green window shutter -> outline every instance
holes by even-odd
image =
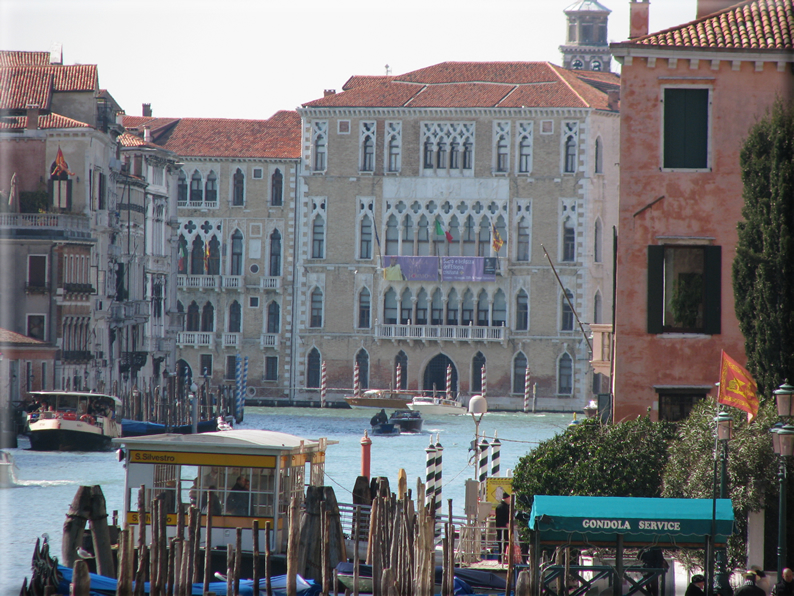
[[[721,246],[706,246],[704,252],[704,333],[709,334],[721,334]]]
[[[648,293],[647,302],[647,329],[649,334],[659,334],[663,332],[664,298],[664,246],[648,245],[648,259],[647,282]]]
[[[664,135],[663,164],[665,168],[705,169],[708,164],[708,113],[709,89],[691,89],[669,88],[664,90]]]

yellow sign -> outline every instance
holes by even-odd
[[[180,452],[130,450],[130,464],[193,465],[232,467],[276,468],[276,456],[266,455],[225,454],[213,453]]]
[[[512,495],[513,491],[512,484],[512,478],[502,477],[488,477],[486,480],[486,501],[495,505],[501,501],[502,495],[506,492]]]

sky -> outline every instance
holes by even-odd
[[[64,64],[98,64],[100,87],[108,90],[128,115],[141,115],[141,103],[152,103],[153,116],[264,119],[281,109],[292,109],[322,96],[324,88],[340,90],[351,75],[383,75],[388,64],[392,74],[400,74],[446,61],[547,61],[561,65],[559,46],[565,42],[565,10],[574,0],[203,0],[0,0],[0,50],[48,51],[56,44],[62,44]],[[694,19],[697,0],[654,0],[650,7],[650,32],[662,30]],[[624,41],[628,32],[629,0],[600,0],[612,11],[609,21],[609,41]]]

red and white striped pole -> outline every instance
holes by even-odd
[[[400,363],[397,364],[395,382],[396,384],[395,389],[400,391],[401,387],[402,375],[402,367]]]
[[[353,382],[354,396],[360,396],[360,390],[359,365],[357,361],[354,366],[354,375]]]
[[[327,380],[327,372],[326,363],[324,360],[321,365],[321,388],[320,392],[321,402],[321,408],[326,407]]]
[[[486,364],[483,364],[481,371],[481,394],[483,398],[486,398],[487,390],[487,379]]]
[[[446,369],[446,398],[451,401],[453,397],[452,394],[452,368],[449,363]]]
[[[523,412],[527,414],[530,410],[530,373],[530,369],[528,365],[527,365],[525,373],[524,387],[524,391]]]

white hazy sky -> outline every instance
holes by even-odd
[[[323,89],[339,89],[351,75],[381,75],[387,63],[395,75],[445,61],[548,61],[561,64],[558,46],[565,41],[564,8],[574,0],[123,0],[0,0],[0,50],[49,51],[54,43],[62,43],[64,64],[98,64],[101,88],[106,88],[130,115],[140,115],[142,102],[151,103],[154,116],[185,117],[268,118],[279,109],[291,109],[322,96]],[[693,20],[697,0],[653,0],[650,9],[650,31],[657,31]],[[610,10],[609,41],[625,40],[628,30],[629,0],[601,0]]]

